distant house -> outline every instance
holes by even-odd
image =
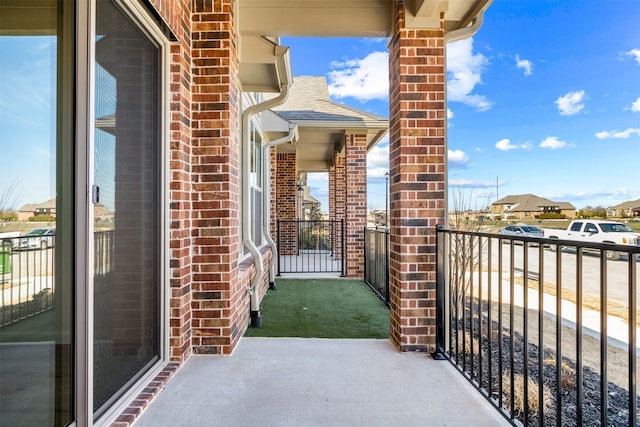
[[[607,217],[623,218],[628,217],[636,218],[640,217],[640,199],[636,199],[638,200],[627,201],[611,207],[607,207]]]
[[[500,217],[503,219],[521,219],[521,220],[538,218],[540,214],[561,214],[570,219],[575,218],[576,214],[576,209],[570,202],[557,202],[530,194],[524,194],[520,195],[509,195],[493,203],[491,207],[491,216],[495,218]]]
[[[18,215],[18,221],[28,221],[29,218],[36,216],[49,215],[55,217],[56,215],[56,198],[37,204],[26,204],[19,210]]]

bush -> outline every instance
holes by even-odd
[[[545,213],[537,216],[538,219],[565,219],[567,218],[566,214],[549,213]]]
[[[3,211],[4,212],[0,212],[0,222],[13,222],[17,221],[18,217],[18,216],[15,212]]]
[[[29,223],[30,222],[55,222],[56,220],[55,216],[49,215],[40,215],[36,216],[33,216],[28,218]]]

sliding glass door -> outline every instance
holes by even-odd
[[[74,282],[74,187],[73,176],[74,153],[73,117],[74,81],[74,40],[72,2],[50,0],[15,1],[0,0],[0,426],[48,426],[69,424],[74,418]]]
[[[95,59],[94,65],[95,81],[94,183],[92,192],[94,251],[93,381],[94,385],[93,403],[97,417],[153,364],[159,360],[160,298],[162,279],[161,242],[162,187],[161,100],[161,49],[114,0],[98,0],[96,11]]]

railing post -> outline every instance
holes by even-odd
[[[439,360],[446,360],[445,345],[445,327],[446,323],[445,318],[445,264],[444,260],[445,256],[443,235],[444,233],[444,227],[440,224],[436,226],[436,247],[437,251],[436,282],[436,350],[431,354],[434,359]]]
[[[344,219],[341,219],[341,249],[342,247],[341,253],[342,261],[341,265],[342,265],[341,277],[345,277],[347,275],[345,274],[347,258],[346,253],[346,232],[344,223]]]
[[[276,276],[280,277],[281,275],[281,254],[282,254],[281,249],[281,245],[280,224],[280,219],[278,219],[277,222],[277,250],[278,254],[277,267],[277,272]]]
[[[385,257],[385,301],[387,306],[391,305],[390,304],[390,294],[389,296],[390,288],[390,261],[389,244],[389,240],[390,232],[388,225],[385,225],[385,231],[383,237],[384,237]]]
[[[364,245],[363,243],[364,249],[364,254],[363,258],[364,268],[364,277],[365,281],[368,281],[367,270],[368,257],[367,242],[368,238],[367,233],[367,228],[365,225],[363,233],[364,239]]]

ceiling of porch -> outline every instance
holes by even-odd
[[[364,37],[391,37],[393,30],[396,0],[238,0],[240,35],[267,36]],[[405,24],[407,28],[439,28],[441,11],[445,13],[445,31],[451,31],[469,26],[477,16],[487,8],[493,0],[404,0],[405,14]]]

